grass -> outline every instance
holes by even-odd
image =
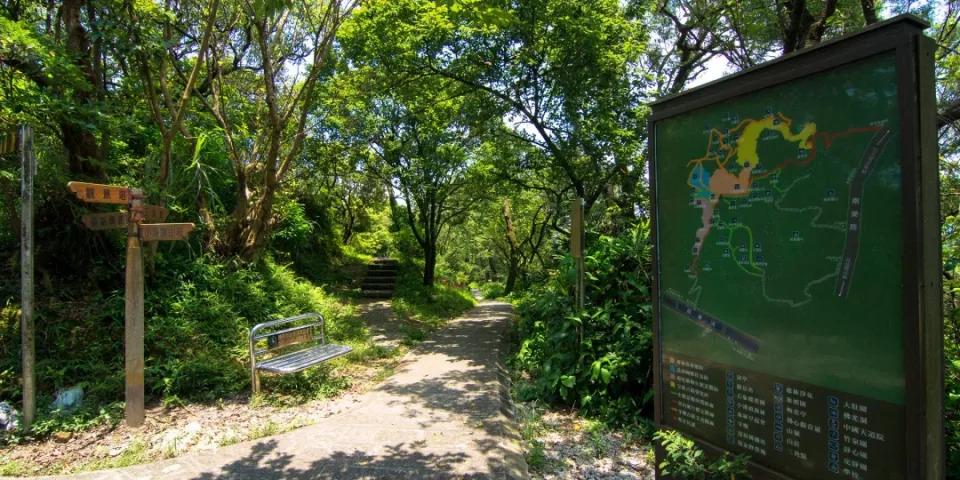
[[[432,331],[469,310],[475,305],[475,301],[468,289],[457,289],[437,283],[432,288],[422,285],[422,277],[416,266],[410,263],[401,263],[399,270],[399,277],[392,303],[396,316],[423,330]]]
[[[608,443],[605,435],[610,431],[606,424],[595,419],[588,419],[582,428],[589,437],[591,445],[594,451],[594,455],[598,458],[605,456],[607,453],[608,447]]]
[[[528,465],[535,468],[542,466],[546,463],[546,456],[544,443],[539,440],[533,440],[527,443],[527,448],[525,448],[525,458]]]
[[[235,434],[231,434],[223,437],[218,443],[218,447],[222,447],[232,445],[240,442],[241,438]]]
[[[280,425],[272,421],[268,421],[254,427],[251,431],[248,440],[255,440],[280,433]]]
[[[136,439],[119,455],[115,457],[89,463],[83,466],[82,470],[87,471],[107,469],[118,468],[134,465],[150,460],[146,441],[140,439]]]
[[[544,413],[543,409],[537,406],[534,401],[529,404],[517,404],[521,429],[520,428],[521,439],[523,444],[525,457],[528,465],[533,468],[537,468],[543,466],[547,460],[544,443],[540,438],[543,434],[549,430],[548,426],[543,422],[542,417]]]
[[[290,431],[303,425],[293,422],[286,424],[282,424],[269,420],[254,427],[248,436],[245,440],[250,441],[262,438],[276,435]]]
[[[375,383],[379,383],[385,380],[391,376],[395,373],[395,366],[389,365],[382,368],[371,380]]]
[[[426,331],[418,328],[412,327],[408,327],[404,329],[405,335],[401,342],[404,346],[414,346],[420,343],[426,339],[428,335]]]
[[[408,349],[377,346],[369,338],[369,330],[351,305],[349,293],[336,285],[354,281],[349,278],[338,278],[330,285],[319,285],[296,274],[294,269],[267,259],[255,265],[239,265],[212,258],[179,259],[157,256],[157,275],[148,280],[145,381],[148,404],[184,405],[215,403],[246,397],[250,389],[247,353],[247,330],[255,323],[317,310],[325,316],[328,341],[352,346],[352,353],[294,375],[262,375],[262,394],[250,398],[249,407],[302,405],[312,400],[333,397],[352,386],[356,375],[369,379],[369,367],[375,368],[377,382],[392,374],[396,362]],[[38,315],[59,321],[38,323],[38,346],[39,398],[51,398],[55,387],[84,386],[84,408],[69,415],[54,415],[41,403],[32,432],[0,439],[5,448],[16,448],[15,444],[40,440],[59,431],[79,432],[123,420],[123,346],[113,340],[123,335],[123,299],[122,290],[95,294],[87,290],[69,290],[70,301],[56,297],[57,292],[38,293]],[[18,305],[10,303],[0,309],[0,398],[20,398],[19,382],[15,381],[19,363]],[[141,463],[152,457],[178,455],[174,441],[168,452],[155,452],[143,445],[133,444],[117,457],[94,461],[78,468],[93,470]],[[57,468],[75,469],[78,465],[57,467],[22,459],[15,461],[0,457],[0,475],[25,475],[40,467],[45,473]],[[273,435],[299,426],[268,423],[255,427],[250,438]],[[228,444],[249,439],[239,433],[219,443]]]
[[[28,469],[23,463],[16,460],[12,460],[0,459],[0,475],[5,476],[24,476],[28,474]]]

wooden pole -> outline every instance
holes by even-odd
[[[33,184],[36,171],[36,159],[33,149],[33,133],[29,126],[21,127],[20,143],[22,176],[21,189],[22,210],[21,215],[21,316],[23,417],[23,429],[29,429],[34,420],[36,412],[35,344],[34,323],[34,210]]]
[[[144,311],[143,258],[140,239],[139,225],[142,220],[142,191],[138,189],[130,189],[130,220],[128,226],[128,234],[126,268],[125,317],[125,413],[127,426],[138,427],[143,425],[145,417],[144,410]]]
[[[577,198],[571,202],[571,253],[574,258],[577,272],[575,291],[575,300],[578,310],[583,310],[585,302],[585,264],[584,260],[585,240],[585,231],[583,209],[584,211],[584,204],[583,199]]]

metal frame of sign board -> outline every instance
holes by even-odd
[[[939,190],[934,63],[935,42],[921,33],[930,25],[913,15],[901,15],[850,36],[821,44],[724,78],[692,90],[656,101],[648,125],[650,159],[649,166],[654,267],[653,282],[655,421],[658,428],[670,428],[663,423],[661,369],[659,239],[658,228],[656,128],[658,121],[773,86],[825,71],[883,53],[894,52],[897,71],[901,152],[903,251],[902,266],[905,379],[905,421],[906,479],[939,479],[944,477],[942,301],[939,213]],[[754,478],[786,479],[791,478],[752,462],[748,465]],[[707,452],[716,454],[725,450],[693,436]]]

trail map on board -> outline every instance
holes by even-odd
[[[844,402],[870,410],[870,427],[896,434],[903,428],[898,419],[904,400],[900,148],[896,72],[892,55],[882,55],[763,90],[656,122],[655,171],[659,257],[662,370],[669,423],[691,429],[719,445],[750,454],[762,462],[767,455],[793,455],[799,478],[821,478],[812,472],[847,468],[833,457],[829,436],[844,436],[841,420],[831,427],[828,414],[843,412]],[[784,403],[783,390],[788,388],[817,421],[804,435],[787,436],[773,431],[794,430],[782,417],[775,421],[775,409],[791,408]],[[818,453],[816,470],[806,458],[812,441]],[[876,470],[883,461],[898,462],[897,458],[870,460]],[[882,451],[882,443],[873,442],[870,455]]]

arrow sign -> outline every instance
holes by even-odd
[[[184,240],[188,238],[189,234],[195,227],[193,223],[176,223],[164,224],[141,224],[140,229],[141,241],[169,241]]]
[[[95,214],[88,214],[81,217],[82,222],[88,229],[96,231],[100,230],[119,229],[128,226],[128,213],[97,213]]]
[[[81,182],[68,182],[68,188],[77,195],[80,200],[90,203],[128,204],[130,197],[128,187],[96,184]]]
[[[129,214],[125,212],[120,213],[98,213],[83,215],[80,220],[88,229],[96,231],[102,230],[119,229],[126,227],[129,223]],[[152,223],[160,223],[164,221],[169,214],[169,210],[163,207],[148,205],[142,207],[144,221]]]
[[[149,224],[161,223],[165,221],[169,214],[169,209],[163,207],[150,205],[143,205],[142,208],[144,222],[151,223]]]

